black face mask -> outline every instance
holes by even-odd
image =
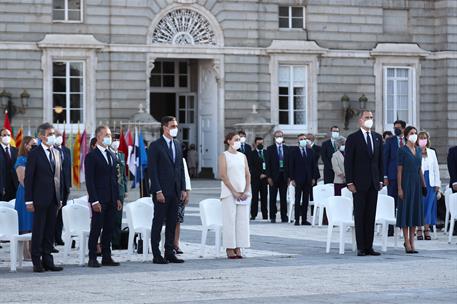
[[[263,144],[259,144],[258,146],[257,144],[257,149],[259,150],[263,150],[264,147]]]
[[[394,131],[394,133],[396,136],[400,136],[402,133],[401,129],[397,128],[395,128]]]
[[[38,145],[32,145],[30,151],[34,150],[37,146]]]

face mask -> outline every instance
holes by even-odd
[[[34,149],[38,146],[36,145],[32,145],[29,151],[35,150]]]
[[[331,132],[331,136],[334,140],[335,139],[339,137],[339,132],[333,131]]]
[[[397,128],[395,128],[394,131],[394,133],[396,136],[400,136],[402,133],[401,129]]]
[[[258,146],[257,144],[257,149],[259,150],[263,150],[264,147],[263,144],[259,144]]]
[[[282,144],[284,139],[282,138],[284,137],[276,137],[275,139],[276,143],[281,144]]]
[[[170,134],[172,137],[176,137],[178,134],[178,128],[172,128],[174,129],[170,129]]]
[[[246,137],[240,137],[240,141],[241,143],[245,143],[246,141]]]
[[[56,143],[56,137],[55,135],[51,135],[47,137],[47,141],[46,144],[50,146],[55,145]]]
[[[306,147],[307,143],[307,141],[305,140],[300,140],[299,143],[300,147],[302,147],[302,148]]]
[[[364,126],[369,129],[371,129],[373,125],[373,123],[374,123],[372,119],[369,119],[364,122]]]
[[[106,146],[110,146],[112,142],[112,141],[111,137],[104,137],[103,140],[103,144]]]
[[[116,140],[112,142],[111,147],[115,150],[117,151],[119,147],[120,143],[120,141]]]
[[[342,152],[346,151],[345,150],[345,145],[341,145],[343,146],[340,146],[339,150]]]
[[[61,136],[57,136],[56,138],[55,145],[59,146],[62,145],[63,141],[63,137]]]
[[[307,139],[307,141],[306,139],[307,145],[312,146],[313,146],[314,142],[310,140]]]
[[[10,143],[11,137],[9,136],[3,136],[2,139],[2,143],[6,145],[8,145]]]
[[[428,140],[426,139],[419,139],[419,146],[422,148],[426,147],[428,142]]]
[[[413,134],[409,136],[408,139],[411,143],[415,144],[417,140],[417,134]]]
[[[232,146],[234,150],[237,150],[241,148],[241,142],[239,141],[235,141]]]

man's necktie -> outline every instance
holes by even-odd
[[[279,149],[279,159],[282,160],[284,159],[283,151],[282,146],[283,145],[280,145],[278,151]]]
[[[53,173],[55,170],[55,162],[53,154],[51,149],[49,147],[48,149],[49,155],[49,159]]]
[[[303,148],[300,148],[302,158],[303,156],[304,158],[304,153]]]
[[[371,139],[370,132],[367,132],[367,140],[368,150],[371,156],[372,154],[373,156],[373,148]]]
[[[170,154],[172,158],[173,162],[175,162],[175,158],[173,154],[173,148],[172,144],[173,146],[173,141],[170,141],[169,144],[169,148]]]
[[[111,157],[110,153],[109,152],[107,148],[105,151],[109,167],[110,166],[112,166]]]
[[[404,146],[404,142],[402,137],[399,137],[400,147],[403,147]]]
[[[6,147],[5,150],[6,155],[8,163],[12,162],[11,161],[11,157],[9,147]]]

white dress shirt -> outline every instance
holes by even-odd
[[[367,138],[367,134],[370,133],[371,144],[373,151],[374,154],[374,147],[373,136],[373,132],[371,130],[367,131],[362,128],[360,128],[364,136],[365,142],[368,144]]]
[[[173,142],[172,146],[173,161],[174,160],[176,159],[176,150],[174,142]],[[164,140],[165,139],[167,146],[167,147],[169,150],[170,142],[172,142],[172,141],[173,140],[169,139],[163,135]]]
[[[98,144],[96,145],[99,150],[100,150],[106,161],[108,165],[110,165],[110,161],[109,161],[107,156],[106,153],[107,148],[101,146],[101,145]]]

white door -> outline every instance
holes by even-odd
[[[177,120],[179,125],[180,131],[178,135],[178,140],[182,143],[186,144],[188,148],[192,144],[197,145],[196,138],[197,138],[196,119],[196,95],[193,93],[183,93],[185,94],[178,93],[176,96],[176,112]]]

